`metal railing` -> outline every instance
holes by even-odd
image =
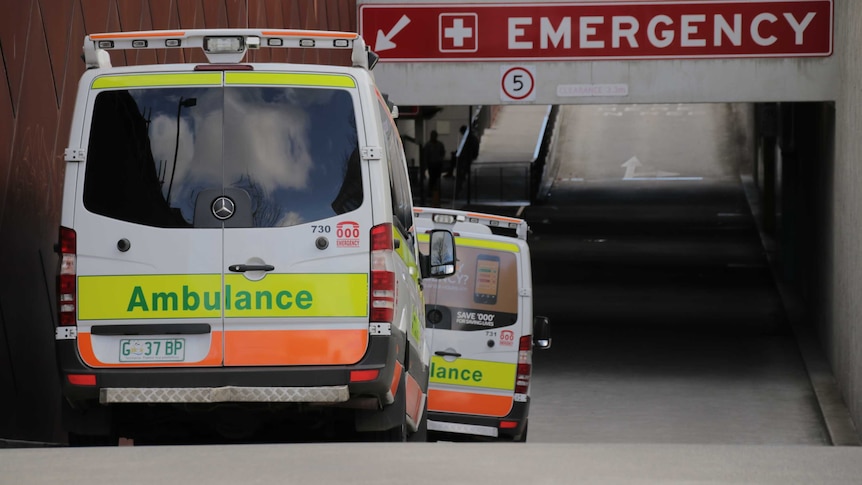
[[[552,105],[548,109],[537,135],[537,139],[532,159],[521,162],[486,162],[472,165],[467,186],[467,204],[476,203],[493,205],[530,204],[541,198],[541,189],[543,182],[554,171],[549,169],[549,162],[553,157],[553,148],[557,130],[557,120],[560,106]]]
[[[529,204],[530,200],[532,161],[524,162],[487,162],[473,166],[469,179],[467,198],[468,203],[474,203],[494,205],[519,204]]]

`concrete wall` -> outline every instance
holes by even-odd
[[[827,285],[831,286],[831,307],[824,316],[820,332],[838,382],[857,427],[862,423],[862,320],[862,225],[862,132],[862,58],[859,54],[859,48],[862,44],[862,8],[855,0],[837,0],[835,7],[836,31],[836,53],[839,64],[838,77],[840,85],[835,105],[836,120],[834,185],[834,195],[831,200],[832,235],[831,254],[834,269],[828,276]]]
[[[65,438],[58,433],[60,395],[54,353],[54,284],[57,259],[52,247],[57,239],[64,168],[63,151],[67,143],[77,81],[85,67],[80,58],[84,35],[91,33],[159,29],[237,27],[293,28],[356,31],[356,0],[3,0],[0,18],[0,159],[0,335],[0,438],[45,441],[59,441]],[[349,55],[318,50],[299,52],[259,50],[251,60],[349,64]],[[161,62],[205,61],[202,54],[176,49],[169,53],[154,51],[112,55],[113,65]]]
[[[835,56],[826,58],[804,59],[750,59],[633,61],[512,62],[507,65],[533,66],[536,71],[536,100],[527,104],[545,105],[564,104],[631,104],[784,101],[816,101],[833,99],[835,91]],[[500,94],[501,70],[499,63],[476,63],[466,66],[462,63],[443,62],[425,63],[392,63],[380,62],[375,69],[382,90],[390,93],[399,103],[417,105],[519,104],[504,100]],[[625,84],[629,93],[624,96],[567,97],[557,95],[557,86],[570,84],[598,85],[607,84]]]

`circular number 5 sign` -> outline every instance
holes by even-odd
[[[501,66],[501,99],[504,102],[519,101],[533,101],[536,99],[535,84],[535,66]]]

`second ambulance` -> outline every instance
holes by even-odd
[[[449,439],[492,439],[504,441],[527,441],[533,348],[550,348],[550,325],[546,317],[533,317],[533,303],[530,253],[526,238],[528,227],[525,220],[488,214],[436,208],[415,208],[416,222],[421,242],[426,231],[445,229],[455,233],[457,257],[455,274],[445,279],[425,280],[426,323],[430,336],[432,351],[428,400],[429,413],[428,427],[430,434]]]

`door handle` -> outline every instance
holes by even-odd
[[[275,269],[273,265],[255,265],[239,264],[228,266],[228,269],[232,272],[237,272],[260,271],[271,271]]]
[[[457,357],[459,358],[463,355],[461,354],[456,352],[440,351],[436,351],[434,355],[441,356]]]

